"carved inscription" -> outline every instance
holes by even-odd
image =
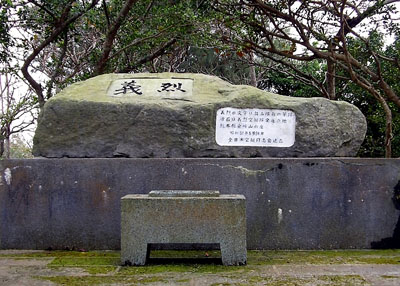
[[[127,79],[117,80],[113,81],[108,90],[108,95],[114,97],[130,97],[134,96],[136,97],[141,96],[160,97],[174,99],[178,99],[192,96],[193,86],[193,79],[153,79],[133,78],[131,79]]]
[[[253,146],[276,147],[289,147],[293,145],[295,141],[295,133],[296,117],[294,112],[290,110],[268,109],[242,109],[228,107],[218,109],[216,117],[216,141],[219,146]]]

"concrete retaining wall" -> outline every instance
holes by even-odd
[[[120,249],[120,198],[126,194],[147,193],[152,190],[167,189],[218,190],[223,194],[243,194],[247,199],[247,244],[249,249],[311,249],[368,248],[396,240],[393,235],[400,232],[399,213],[393,200],[395,189],[400,194],[400,159],[319,158],[315,159],[260,159],[51,159],[5,160],[0,162],[1,177],[0,194],[0,249],[35,249],[62,249],[66,247],[90,249]]]

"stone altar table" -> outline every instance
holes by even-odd
[[[222,261],[223,265],[241,265],[246,264],[247,257],[246,242],[246,224],[245,197],[241,195],[220,195],[218,191],[151,191],[148,195],[138,194],[133,194],[122,197],[121,202],[121,262],[125,265],[144,265],[148,256],[148,245],[158,243],[184,243],[219,244],[221,249]]]

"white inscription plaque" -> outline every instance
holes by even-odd
[[[171,79],[160,79],[138,78],[132,78],[130,79],[122,79],[113,81],[110,86],[108,90],[108,95],[114,97],[148,96],[152,96],[175,99],[178,99],[192,96],[193,92],[193,79],[179,79],[175,78]]]
[[[295,141],[295,130],[296,120],[295,113],[290,110],[268,109],[241,109],[226,107],[218,110],[216,117],[216,141],[219,146],[252,146],[275,147],[289,147],[293,145]]]

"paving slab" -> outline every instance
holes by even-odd
[[[0,251],[0,286],[27,285],[32,286],[53,285],[188,285],[194,286],[261,285],[279,286],[284,285],[308,286],[319,285],[355,285],[394,286],[400,285],[400,250],[370,251],[362,251],[350,250],[348,251],[248,251],[248,265],[240,267],[223,266],[216,257],[221,254],[214,251],[185,251],[182,255],[172,251],[154,251],[151,255],[150,264],[146,266],[134,267],[120,267],[120,253],[115,251],[78,252],[72,251],[54,251],[24,252]],[[186,262],[180,257],[187,257],[188,254],[193,256],[192,262]],[[164,263],[161,259],[156,260],[157,257],[165,257]]]

